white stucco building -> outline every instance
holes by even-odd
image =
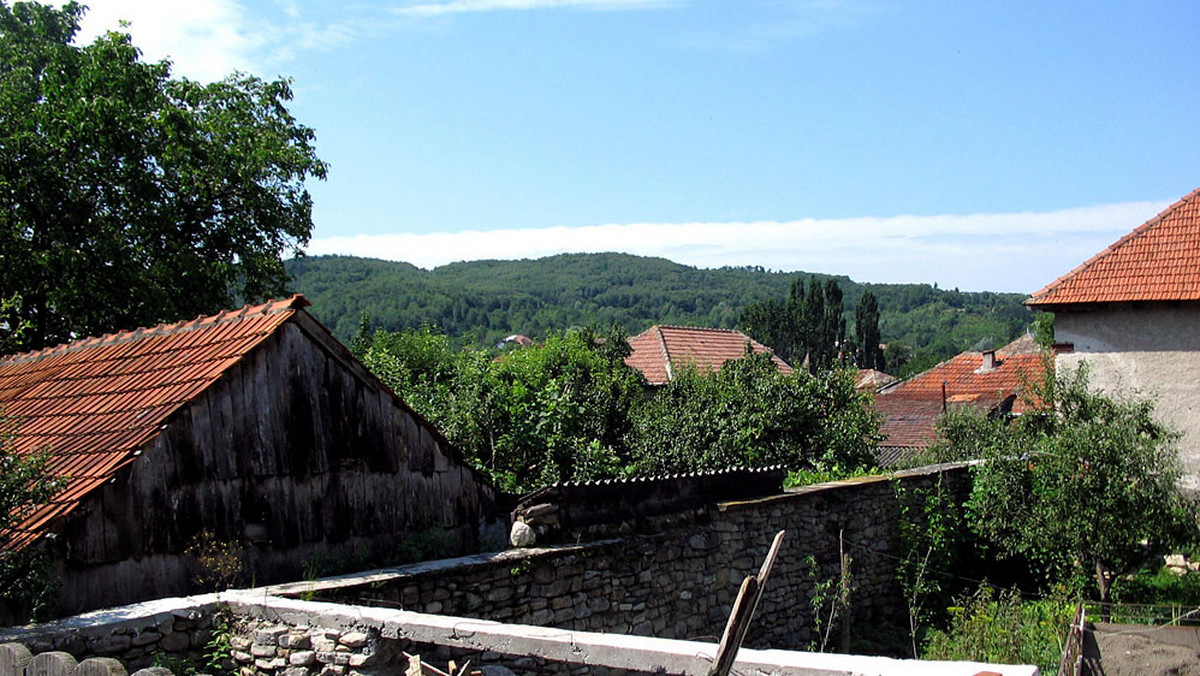
[[[1159,418],[1185,434],[1180,444],[1187,488],[1200,489],[1200,188],[1174,204],[1080,266],[1033,294],[1026,304],[1035,309],[1055,313],[1056,369],[1073,369],[1086,360],[1092,367],[1092,385],[1113,394],[1133,392],[1153,399]]]

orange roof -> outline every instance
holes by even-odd
[[[300,309],[310,304],[301,295],[183,322],[81,340],[33,352],[0,357],[0,411],[15,422],[14,449],[21,454],[48,447],[52,453],[47,467],[53,475],[70,478],[66,487],[47,504],[40,507],[16,527],[12,545],[19,548],[31,541],[53,520],[70,513],[85,496],[133,460],[141,446],[154,437],[170,415],[198,395]]]
[[[784,373],[792,373],[792,368],[765,346],[737,331],[732,330],[691,327],[661,326],[656,325],[628,340],[633,352],[625,359],[626,364],[641,371],[651,385],[662,385],[671,381],[675,369],[691,364],[701,371],[716,371],[728,360],[745,357],[748,343],[753,353],[770,353],[777,368]]]
[[[1035,307],[1085,303],[1139,301],[1200,300],[1200,189],[1197,189],[1081,265],[1033,294],[1026,304]]]
[[[1025,336],[995,351],[995,368],[985,369],[985,352],[965,352],[905,381],[886,389],[875,397],[875,408],[885,417],[879,431],[886,437],[880,446],[925,448],[934,440],[934,425],[943,408],[943,396],[946,405],[970,405],[989,411],[1018,394],[1027,384],[1038,384],[1045,374],[1046,361],[1030,336]],[[1022,412],[1027,405],[1017,396],[1012,406],[1015,412]]]

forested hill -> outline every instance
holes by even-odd
[[[657,258],[610,253],[602,254],[564,254],[536,260],[461,262],[426,271],[406,263],[340,256],[304,257],[287,262],[295,290],[305,294],[313,303],[312,312],[345,341],[355,333],[361,312],[368,312],[375,327],[396,330],[432,324],[464,344],[492,345],[508,334],[521,333],[535,338],[572,326],[621,324],[631,335],[655,323],[735,328],[743,306],[770,298],[784,299],[797,274],[808,278],[808,273],[766,271],[760,267],[700,269]],[[920,362],[944,358],[984,342],[999,346],[1023,332],[1033,317],[1021,304],[1025,295],[943,290],[920,284],[858,284],[845,277],[836,277],[844,293],[847,322],[852,325],[854,308],[867,286],[878,297],[882,341],[910,346]]]

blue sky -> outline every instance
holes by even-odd
[[[316,204],[310,253],[346,253],[404,260],[426,267],[462,259],[538,257],[561,251],[629,251],[707,267],[739,265],[845,274],[865,282],[925,282],[971,290],[1031,292],[1074,267],[1200,184],[1200,2],[914,2],[883,0],[230,0],[92,0],[84,37],[124,20],[148,58],[171,57],[181,75],[213,80],[234,69],[295,79],[294,115],[316,130],[318,153],[332,165],[328,181],[310,186]]]

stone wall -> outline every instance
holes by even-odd
[[[717,644],[504,624],[468,618],[427,615],[400,610],[314,602],[270,596],[260,589],[181,599],[168,599],[74,617],[45,625],[0,631],[0,644],[15,641],[35,653],[57,644],[62,650],[43,661],[69,664],[78,659],[98,668],[124,662],[131,672],[161,648],[161,639],[145,643],[135,658],[132,643],[182,632],[194,638],[215,635],[199,628],[205,617],[223,638],[227,660],[219,671],[249,676],[398,676],[406,671],[412,655],[444,670],[450,660],[482,670],[484,676],[509,676],[514,673],[541,676],[640,676],[654,674],[705,674],[712,665]],[[734,673],[788,676],[832,676],[854,672],[887,676],[973,676],[986,671],[1001,676],[1037,676],[1036,667],[953,662],[926,662],[876,657],[742,649],[734,665]],[[166,616],[193,623],[190,629],[164,634]],[[115,636],[131,636],[131,645],[121,650],[117,643],[93,640]],[[61,676],[98,676],[98,671],[75,671]],[[3,668],[6,651],[0,651],[0,676],[10,676]],[[161,671],[143,676],[165,676]]]
[[[748,646],[804,649],[816,638],[810,600],[817,583],[838,577],[842,550],[851,558],[851,625],[867,629],[854,634],[869,638],[880,625],[903,623],[905,610],[896,576],[899,484],[911,500],[920,491],[940,488],[953,497],[946,504],[960,505],[970,487],[967,465],[947,465],[899,473],[894,478],[868,477],[807,487],[753,500],[723,503],[660,519],[657,533],[579,545],[530,550],[518,550],[269,588],[273,594],[361,605],[372,605],[582,631],[624,633],[682,639],[719,637],[743,577],[758,570],[775,531],[788,531],[747,641]]]

